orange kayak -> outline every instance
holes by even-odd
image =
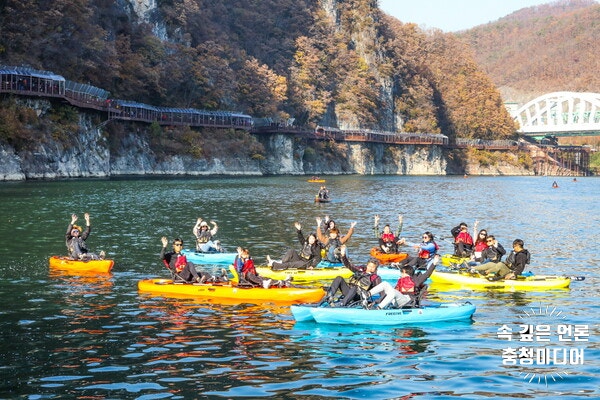
[[[267,289],[260,287],[249,287],[251,288],[240,287],[234,284],[207,284],[175,283],[169,279],[145,279],[138,282],[138,291],[174,297],[194,297],[208,299],[217,302],[224,300],[235,300],[239,302],[253,302],[262,303],[266,302],[284,304],[314,303],[320,301],[325,295],[323,288],[300,288],[284,287],[280,288],[272,287]]]
[[[391,263],[400,262],[404,260],[408,257],[408,253],[385,253],[378,248],[377,247],[373,247],[370,252],[371,257],[376,258],[380,263],[385,264]]]
[[[86,261],[78,260],[74,260],[68,257],[56,256],[50,256],[49,263],[50,268],[65,270],[72,272],[91,272],[106,273],[110,272],[114,264],[114,260],[92,260]]]

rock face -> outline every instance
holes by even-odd
[[[394,145],[379,143],[349,142],[324,142],[302,139],[290,134],[256,134],[256,139],[264,148],[264,157],[234,156],[225,151],[207,158],[198,158],[188,154],[167,156],[155,154],[149,142],[149,136],[142,133],[146,126],[136,127],[131,125],[118,140],[109,141],[105,129],[95,125],[93,115],[81,113],[78,118],[76,132],[69,132],[67,139],[40,133],[40,138],[25,148],[17,150],[9,144],[0,144],[0,181],[16,181],[30,179],[54,179],[63,178],[162,175],[325,175],[345,174],[434,175],[456,174],[493,175],[530,175],[530,171],[502,165],[484,169],[477,166],[468,166],[460,170],[447,161],[444,149],[440,146]]]
[[[340,143],[327,151],[311,150],[312,160],[305,160],[305,153],[312,143],[299,140],[290,135],[280,134],[267,135],[261,134],[260,140],[265,149],[266,156],[263,161],[250,158],[229,157],[225,154],[209,159],[198,159],[188,155],[181,155],[157,157],[143,137],[133,132],[126,134],[119,142],[119,147],[111,150],[101,131],[82,120],[82,125],[87,127],[78,132],[75,144],[67,147],[59,141],[46,139],[37,143],[33,149],[17,151],[9,145],[0,145],[0,180],[9,181],[31,179],[46,179],[88,177],[105,177],[127,175],[260,175],[347,174],[442,175],[446,173],[442,149],[436,146],[396,146],[368,143]]]

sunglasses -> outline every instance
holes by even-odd
[[[184,244],[180,243],[174,243],[174,246],[181,246]]]

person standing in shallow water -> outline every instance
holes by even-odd
[[[86,224],[86,228],[84,232],[81,227],[74,223],[78,220],[77,214],[72,214],[70,223],[68,226],[65,236],[67,249],[70,257],[75,260],[81,260],[85,261],[94,260],[100,260],[105,258],[105,252],[101,251],[98,255],[89,251],[86,241],[91,231],[90,214],[85,212],[84,217]]]

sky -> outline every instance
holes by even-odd
[[[520,9],[542,4],[554,3],[554,0],[379,0],[379,7],[386,13],[395,17],[404,23],[410,22],[418,24],[422,29],[438,28],[445,32],[454,32],[467,29],[499,19]]]

